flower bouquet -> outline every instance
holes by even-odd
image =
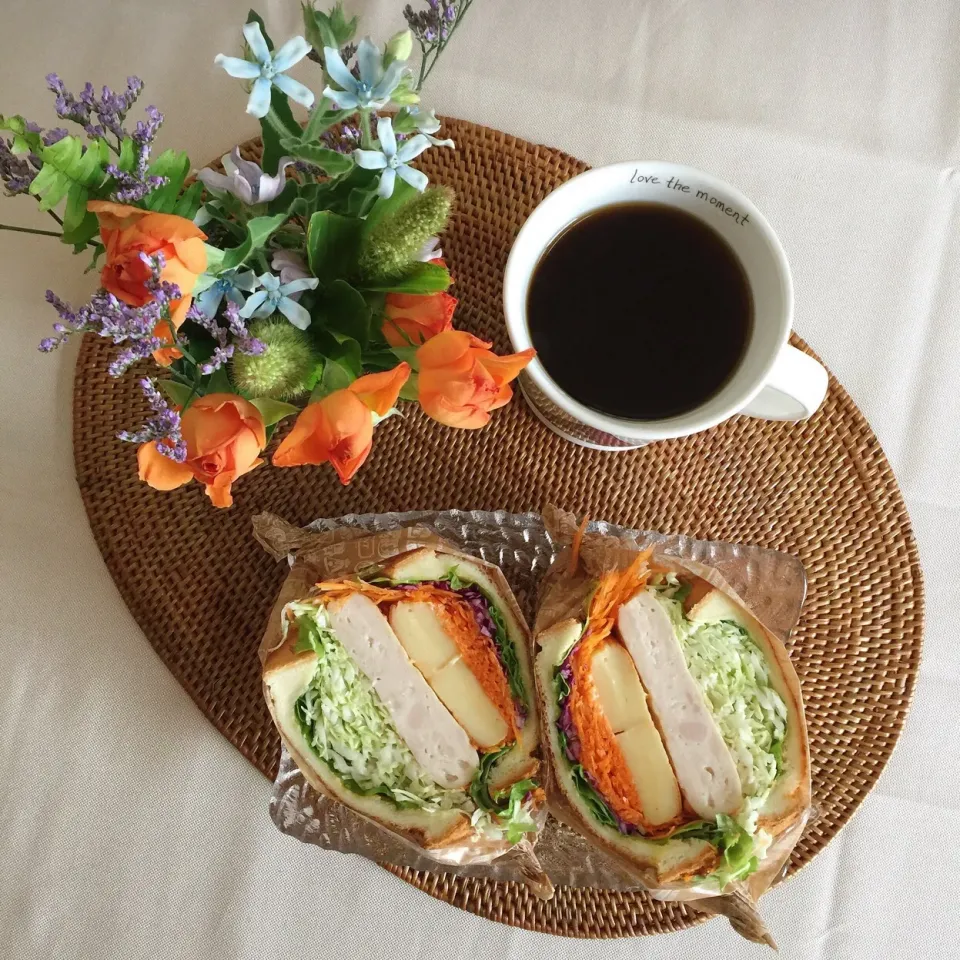
[[[101,288],[78,310],[46,292],[60,319],[39,349],[49,352],[75,333],[95,333],[120,346],[107,371],[116,378],[135,368],[152,413],[139,429],[122,432],[118,439],[138,444],[139,477],[157,490],[172,490],[196,478],[217,507],[231,506],[233,481],[263,463],[263,451],[281,420],[297,419],[271,456],[274,467],[330,463],[345,484],[371,452],[374,427],[404,401],[418,402],[428,415],[450,427],[479,428],[512,396],[510,384],[533,354],[495,356],[488,343],[452,327],[455,301],[437,237],[449,220],[454,196],[411,164],[425,149],[454,147],[452,140],[436,138],[441,123],[420,105],[420,89],[473,0],[430,1],[422,11],[404,10],[408,26],[381,49],[367,37],[354,44],[358,19],[348,19],[339,3],[327,14],[304,4],[304,33],[275,48],[259,15],[249,12],[241,57],[218,55],[216,63],[248,87],[247,112],[260,119],[263,150],[259,164],[235,150],[223,157],[223,173],[203,168],[193,179],[187,153],[171,150],[151,155],[163,115],[152,105],[131,130],[124,124],[144,85],[133,76],[122,93],[87,86],[74,97],[55,73],[47,77],[58,117],[82,130],[44,129],[20,116],[0,116],[0,174],[8,194],[30,194],[58,223],[57,231],[9,228],[57,236],[101,270]],[[321,98],[286,72],[305,57],[319,65]],[[296,121],[290,100],[308,109],[305,126]],[[420,69],[407,65],[417,45]]]

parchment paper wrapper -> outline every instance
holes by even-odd
[[[397,539],[380,542],[397,553],[405,527],[414,527],[442,538],[466,552],[500,567],[529,622],[533,622],[539,587],[564,545],[549,534],[540,515],[477,511],[422,511],[402,513],[350,515],[334,519],[321,519],[302,529],[265,513],[254,519],[256,537],[273,556],[294,564],[269,621],[277,624],[283,604],[306,592],[315,581],[316,555],[331,543],[342,543],[372,533],[392,533]],[[458,866],[440,864],[333,800],[316,794],[284,750],[270,805],[271,818],[282,832],[321,847],[413,869],[485,877],[496,880],[528,882],[522,867],[509,854],[489,864]],[[642,532],[600,521],[591,524],[588,531],[616,539],[621,547],[655,543],[660,552],[708,565],[718,572],[764,623],[785,641],[797,623],[807,586],[802,565],[794,556],[758,547],[692,539],[684,536]],[[641,890],[645,887],[567,826],[549,817],[535,849],[540,865],[554,884],[622,890]],[[351,565],[344,550],[337,574],[348,573]]]
[[[791,608],[795,597],[789,592],[772,592],[752,603],[745,597],[755,593],[750,582],[742,584],[742,595],[720,571],[720,564],[708,565],[686,551],[674,553],[669,544],[652,535],[624,538],[610,530],[593,532],[589,527],[583,538],[575,567],[571,570],[572,552],[570,548],[578,525],[575,516],[550,506],[544,510],[544,523],[559,553],[542,581],[533,637],[568,618],[582,619],[585,601],[600,575],[629,566],[639,549],[654,546],[653,562],[659,561],[702,578],[753,612],[768,628],[785,640],[786,636],[773,625],[783,623],[784,602]],[[663,900],[681,900],[704,912],[725,914],[739,934],[753,941],[775,945],[756,909],[756,899],[779,877],[811,814],[809,804],[796,821],[774,839],[759,869],[743,883],[732,885],[721,897],[707,887],[677,883],[657,885],[655,871],[632,868],[629,873],[654,897]],[[575,825],[577,816],[547,769],[544,780],[552,815]],[[801,703],[799,681],[792,672],[783,676]],[[805,578],[801,564],[796,560],[800,602],[805,592]],[[760,573],[747,567],[747,576]],[[623,865],[610,859],[612,864],[623,870]]]

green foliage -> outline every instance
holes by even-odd
[[[288,138],[299,139],[302,131],[291,110],[287,96],[275,87],[271,91],[271,108],[267,115],[260,120],[263,154],[261,162],[262,170],[271,175],[275,175],[279,168],[279,161],[283,154],[282,141]]]
[[[348,276],[353,272],[357,259],[362,223],[358,220],[333,213],[322,209],[311,216],[307,229],[306,248],[308,262],[311,272],[320,279],[321,283],[326,283],[338,278]]]
[[[318,55],[322,57],[324,47],[340,48],[352,40],[356,32],[359,20],[356,16],[347,21],[343,9],[342,2],[337,2],[328,14],[314,9],[312,3],[302,3],[305,36]]]
[[[191,386],[176,380],[170,379],[163,379],[158,381],[158,386],[171,402],[176,406],[182,408],[189,398],[193,391]]]
[[[281,140],[281,148],[288,154],[296,158],[310,162],[321,168],[329,176],[334,177],[339,176],[347,172],[353,167],[354,163],[350,157],[315,143],[304,143],[298,138],[285,138]]]
[[[443,230],[449,219],[452,203],[452,191],[443,187],[431,187],[383,214],[364,234],[359,260],[359,273],[364,280],[379,281],[396,279],[404,275],[416,260],[418,253],[429,239]]]
[[[225,251],[221,266],[223,270],[232,269],[238,267],[244,263],[256,252],[262,249],[269,239],[283,224],[287,219],[287,213],[280,213],[273,216],[257,217],[248,221],[246,225],[246,236],[243,242],[238,246]]]
[[[109,157],[109,150],[104,140],[97,140],[87,146],[78,137],[68,136],[49,147],[39,146],[38,155],[44,164],[30,187],[30,193],[38,197],[41,211],[52,210],[69,192],[72,186],[77,188],[74,200],[75,206],[82,202],[84,211],[90,191],[99,187],[106,177],[103,168]]]
[[[166,177],[168,182],[163,186],[149,193],[143,201],[143,206],[150,211],[171,214],[175,212],[183,185],[190,168],[189,156],[184,152],[168,150],[160,154],[149,166],[147,175]]]
[[[175,204],[172,212],[176,215],[192,220],[202,204],[203,186],[202,182],[196,181],[187,188],[177,200]]]
[[[260,320],[250,326],[250,334],[265,343],[268,351],[258,357],[235,353],[232,363],[233,376],[239,389],[249,395],[261,399],[290,400],[306,393],[318,359],[317,353],[308,335],[294,327],[282,317]]]
[[[336,279],[322,290],[312,311],[313,321],[331,333],[351,338],[359,343],[362,349],[368,343],[370,335],[371,309],[362,295],[344,279]]]
[[[291,404],[267,397],[258,397],[250,401],[259,411],[263,418],[265,427],[271,427],[286,417],[300,412],[300,408]]]
[[[395,280],[365,281],[358,283],[358,288],[364,291],[392,292],[418,294],[429,294],[446,290],[451,282],[449,271],[438,264],[426,263],[414,263],[405,274]]]

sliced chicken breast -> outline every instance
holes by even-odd
[[[647,692],[682,793],[690,806],[700,816],[708,820],[719,813],[734,814],[742,804],[741,784],[734,761],[707,706],[702,693],[688,670],[682,649],[666,612],[656,598],[646,591],[642,591],[621,607],[618,616],[618,628],[622,639],[635,664],[641,680]]]
[[[395,724],[397,731],[426,772],[441,786],[454,788],[467,787],[479,765],[478,755],[465,731],[449,712],[407,655],[387,620],[372,601],[357,592],[342,600],[328,603],[326,607],[332,629],[361,671],[368,677]]]

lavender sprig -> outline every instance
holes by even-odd
[[[228,300],[225,309],[225,317],[229,326],[225,327],[220,325],[215,317],[209,317],[194,304],[187,313],[187,317],[205,329],[215,340],[217,344],[211,357],[198,367],[202,375],[210,375],[223,366],[232,358],[235,352],[250,355],[261,355],[266,352],[267,347],[262,341],[250,335],[244,319],[240,316],[238,304]]]
[[[87,82],[78,97],[67,91],[60,77],[55,72],[46,76],[49,89],[56,94],[55,109],[58,117],[75,122],[82,126],[89,137],[95,139],[105,137],[107,131],[113,133],[120,142],[128,135],[123,126],[124,118],[143,90],[143,82],[135,76],[128,77],[125,91],[118,93],[103,85],[99,99],[95,94],[93,85]]]
[[[6,192],[10,196],[27,193],[38,172],[25,157],[14,154],[11,149],[11,143],[0,137],[0,178]]]
[[[90,302],[75,311],[51,290],[46,291],[46,300],[54,307],[61,320],[53,325],[55,336],[42,340],[39,345],[40,352],[51,352],[74,334],[92,332],[117,344],[126,344],[126,348],[116,356],[107,369],[111,377],[119,377],[135,363],[169,344],[165,339],[154,335],[157,325],[171,318],[171,301],[181,299],[181,291],[177,285],[160,279],[165,263],[162,253],[152,257],[142,253],[141,258],[151,271],[151,275],[144,285],[154,298],[142,307],[134,307],[124,303],[111,293],[101,289],[91,297]]]
[[[441,0],[427,0],[427,8],[416,12],[408,3],[403,12],[408,25],[421,49],[421,67],[416,89],[420,90],[432,70],[455,30],[466,14],[473,0],[453,0],[453,2],[441,2]]]
[[[320,135],[320,140],[326,147],[342,154],[350,154],[360,147],[362,134],[359,128],[348,124],[342,124],[338,130],[329,130]]]
[[[155,441],[158,452],[176,462],[183,463],[187,457],[186,445],[181,432],[182,427],[180,414],[168,404],[157,388],[154,379],[144,378],[138,382],[154,414],[136,431],[121,431],[116,437],[122,441],[140,444]]]

